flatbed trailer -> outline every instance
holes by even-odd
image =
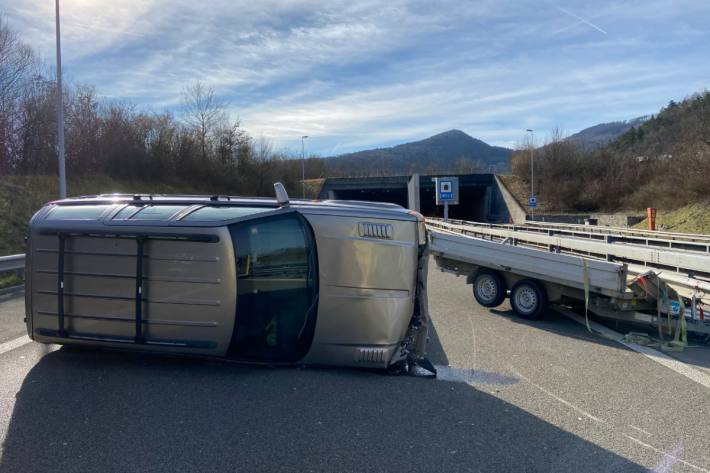
[[[493,241],[456,232],[456,225],[449,229],[444,225],[428,225],[430,251],[441,270],[466,277],[467,283],[472,284],[473,294],[478,303],[486,307],[497,307],[509,296],[512,309],[520,317],[532,320],[540,318],[549,302],[582,307],[586,304],[588,311],[597,316],[630,322],[666,327],[668,318],[675,320],[676,326],[681,321],[679,313],[683,312],[688,331],[710,336],[710,320],[706,320],[692,305],[697,301],[687,301],[691,308],[674,314],[670,304],[659,304],[657,299],[642,290],[642,283],[653,281],[665,284],[651,269],[641,276],[631,273],[626,263],[600,260],[578,255],[551,252],[544,249],[514,245],[510,240]]]

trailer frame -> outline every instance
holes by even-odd
[[[534,294],[536,285],[541,291],[540,299],[544,304],[557,303],[584,307],[586,299],[588,311],[600,317],[627,322],[646,324],[656,327],[666,323],[669,311],[655,302],[646,300],[627,287],[630,278],[627,263],[593,259],[580,255],[563,254],[538,248],[517,246],[511,239],[494,241],[468,235],[436,225],[428,228],[430,251],[441,271],[466,277],[466,282],[473,285],[473,291],[476,298],[476,279],[481,274],[495,272],[503,282],[503,287],[498,289],[510,293],[511,305],[516,314],[526,319],[537,319],[541,313],[542,308],[532,316],[521,312],[516,303],[517,297],[516,288],[526,284],[528,293]],[[689,309],[685,315],[688,331],[710,336],[710,320],[697,320]],[[680,317],[671,313],[670,317],[679,321]],[[489,278],[488,283],[495,279]]]

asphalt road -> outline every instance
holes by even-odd
[[[226,363],[106,351],[49,347],[30,343],[0,354],[0,472],[77,471],[485,471],[548,472],[622,471],[695,472],[710,471],[710,390],[680,374],[614,342],[591,335],[583,327],[551,311],[543,322],[527,323],[512,316],[507,305],[491,312],[476,305],[463,279],[430,270],[430,304],[435,330],[431,343],[431,360],[442,367],[438,380],[390,376],[375,372],[316,368],[258,368]],[[21,333],[22,304],[17,299],[0,303],[0,345]]]

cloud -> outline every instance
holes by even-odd
[[[113,2],[62,0],[64,61],[66,75],[71,81],[96,85],[99,92],[109,97],[131,100],[142,107],[159,111],[168,107],[179,114],[182,88],[198,79],[214,87],[231,105],[233,113],[251,133],[273,140],[277,148],[298,150],[301,135],[309,135],[308,149],[326,154],[417,139],[454,127],[496,144],[511,145],[518,141],[525,128],[532,127],[542,135],[558,125],[572,132],[595,123],[652,113],[662,105],[706,86],[710,71],[704,46],[710,42],[710,8],[703,3],[680,0],[566,2],[563,7],[553,2],[477,1],[331,0],[261,1],[125,0]],[[45,56],[53,61],[54,31],[52,2],[32,0],[7,4],[0,0],[0,8],[23,37]]]

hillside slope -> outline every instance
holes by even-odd
[[[568,137],[567,140],[573,143],[583,150],[592,150],[603,147],[629,130],[640,125],[646,121],[650,117],[644,116],[629,120],[605,123],[598,124],[584,129]]]
[[[360,151],[326,159],[328,175],[346,176],[350,175],[395,174],[450,172],[493,171],[507,171],[509,167],[509,160],[512,150],[502,147],[492,146],[459,130],[450,130],[419,141],[401,144],[393,147]]]
[[[673,210],[665,211],[658,211],[656,221],[656,228],[661,230],[684,233],[694,233],[710,235],[710,202],[700,202]],[[648,228],[646,219],[635,226],[637,228]]]

